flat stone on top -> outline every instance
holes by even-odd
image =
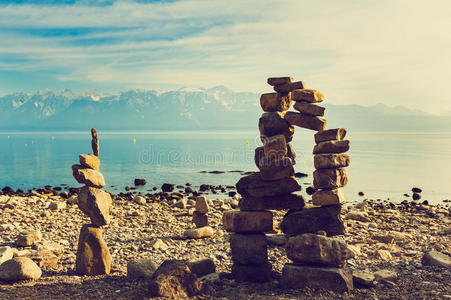
[[[277,85],[279,85],[293,82],[294,81],[293,77],[285,76],[287,77],[271,77],[267,79],[267,83],[272,86]]]
[[[279,93],[288,93],[298,89],[304,89],[304,84],[302,81],[298,81],[296,82],[288,83],[277,85],[274,86],[274,90]]]

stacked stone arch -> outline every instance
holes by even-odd
[[[265,233],[273,230],[273,215],[271,210],[288,210],[280,225],[287,239],[286,245],[287,256],[292,262],[284,266],[280,283],[284,288],[324,288],[341,292],[352,290],[352,275],[345,265],[346,260],[354,255],[343,242],[333,236],[344,234],[344,226],[340,214],[344,196],[340,189],[347,184],[348,180],[345,169],[350,163],[350,157],[344,153],[349,150],[350,142],[345,140],[346,132],[345,128],[327,129],[327,122],[325,118],[325,108],[319,105],[324,99],[324,95],[317,90],[306,89],[302,81],[295,82],[292,77],[268,78],[268,84],[272,86],[275,92],[262,94],[260,100],[263,112],[258,125],[263,146],[255,149],[255,162],[260,172],[243,177],[235,185],[241,197],[238,210],[225,212],[223,218],[224,228],[231,233],[230,241],[233,263],[232,274],[237,281],[265,282],[271,280],[272,266],[268,258],[268,245]],[[294,176],[294,168],[296,156],[291,145],[296,126],[315,131],[314,164],[313,183],[315,190],[312,196],[312,205],[306,205],[304,197],[295,193],[301,189]],[[288,111],[294,102],[294,111]]]

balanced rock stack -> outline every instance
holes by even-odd
[[[92,139],[92,146],[93,154],[85,154],[79,155],[80,164],[72,165],[73,176],[78,182],[84,184],[78,195],[78,205],[81,211],[87,215],[91,220],[91,224],[86,224],[82,226],[79,238],[76,259],[76,272],[80,275],[96,275],[109,274],[111,267],[111,257],[107,246],[102,236],[102,226],[108,225],[110,221],[109,211],[112,204],[112,199],[109,193],[101,190],[105,185],[105,181],[103,175],[99,172],[100,162],[98,157],[99,153],[99,146],[96,129],[91,129]]]
[[[197,198],[196,196],[195,210],[193,214],[193,222],[196,226],[198,228],[206,226],[208,226],[208,214],[210,210],[208,202],[205,196],[198,196]]]
[[[223,223],[226,230],[233,233],[230,237],[230,245],[233,259],[232,274],[237,281],[247,281],[262,282],[271,280],[272,266],[268,260],[266,232],[273,231],[273,213],[269,210],[301,210],[305,204],[305,199],[301,196],[292,193],[302,189],[294,177],[295,154],[290,144],[294,133],[294,128],[285,117],[285,111],[291,107],[291,91],[304,88],[302,82],[293,82],[291,78],[274,78],[269,80],[270,84],[274,86],[276,92],[261,95],[260,103],[264,112],[259,120],[259,128],[262,142],[264,146],[255,149],[255,162],[260,171],[241,178],[236,185],[237,191],[242,197],[239,202],[239,210],[225,212],[223,216]]]

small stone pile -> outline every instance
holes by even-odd
[[[184,233],[185,237],[193,239],[197,239],[204,238],[212,236],[214,232],[213,228],[209,226],[208,218],[208,214],[210,210],[207,198],[203,196],[197,196],[195,204],[195,210],[193,213],[193,223],[195,224],[196,228],[187,229]]]
[[[107,246],[102,236],[102,226],[110,224],[110,217],[109,213],[112,203],[112,199],[109,193],[101,190],[105,185],[105,181],[103,176],[99,171],[100,164],[99,157],[99,144],[96,130],[92,127],[91,131],[92,137],[92,146],[93,154],[83,154],[79,155],[80,164],[72,165],[73,176],[78,182],[84,184],[78,195],[78,205],[81,211],[87,215],[91,220],[91,224],[84,224],[81,229],[76,257],[76,272],[80,275],[96,275],[109,274],[111,269],[111,257]]]
[[[295,82],[291,77],[268,78],[268,84],[274,87],[275,93],[262,94],[260,104],[264,112],[259,121],[259,128],[263,145],[255,150],[255,162],[260,171],[240,179],[236,185],[238,193],[243,197],[239,203],[240,210],[226,212],[223,216],[223,223],[226,230],[233,233],[230,238],[230,245],[233,259],[232,274],[236,280],[262,282],[270,280],[272,267],[267,258],[267,242],[265,233],[273,230],[273,216],[269,210],[289,210],[282,222],[280,227],[289,238],[287,242],[287,255],[295,264],[285,264],[281,280],[281,285],[288,288],[305,287],[321,287],[338,291],[352,290],[352,277],[347,269],[342,268],[347,258],[352,257],[352,253],[343,242],[326,236],[344,234],[343,222],[340,217],[341,205],[345,200],[339,188],[347,184],[347,179],[344,167],[349,166],[350,158],[345,153],[349,148],[349,141],[343,141],[347,131],[343,128],[326,130],[327,122],[323,117],[326,109],[316,104],[323,101],[324,95],[316,90],[305,89],[302,81]],[[316,170],[313,175],[315,191],[313,198],[314,207],[305,208],[305,201],[303,197],[292,193],[301,189],[294,177],[295,154],[290,144],[294,134],[294,126],[319,131],[315,135],[314,162]],[[297,112],[291,111],[287,112],[293,101]]]

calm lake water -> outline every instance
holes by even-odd
[[[244,131],[242,132],[99,132],[101,168],[106,180],[108,189],[114,192],[123,191],[126,185],[132,186],[134,178],[139,177],[146,178],[148,183],[142,190],[158,187],[165,182],[179,184],[192,183],[193,185],[210,184],[234,185],[242,175],[228,172],[233,170],[252,171],[258,170],[254,164],[254,148],[260,145],[257,132]],[[423,189],[423,199],[435,204],[451,197],[451,134],[399,133],[348,133],[348,137],[351,141],[351,165],[348,169],[349,184],[344,190],[346,196],[349,201],[363,199],[356,194],[362,190],[367,198],[403,201],[405,193],[411,194],[410,189],[415,186]],[[41,132],[0,133],[0,186],[26,189],[48,185],[56,186],[64,183],[73,186],[79,186],[72,177],[71,165],[78,162],[78,154],[90,153],[90,132]],[[292,143],[297,155],[295,170],[311,175],[298,181],[306,188],[312,182],[313,162],[312,150],[314,145],[313,134],[306,131],[298,130]],[[226,170],[226,174],[204,174],[200,171]]]

